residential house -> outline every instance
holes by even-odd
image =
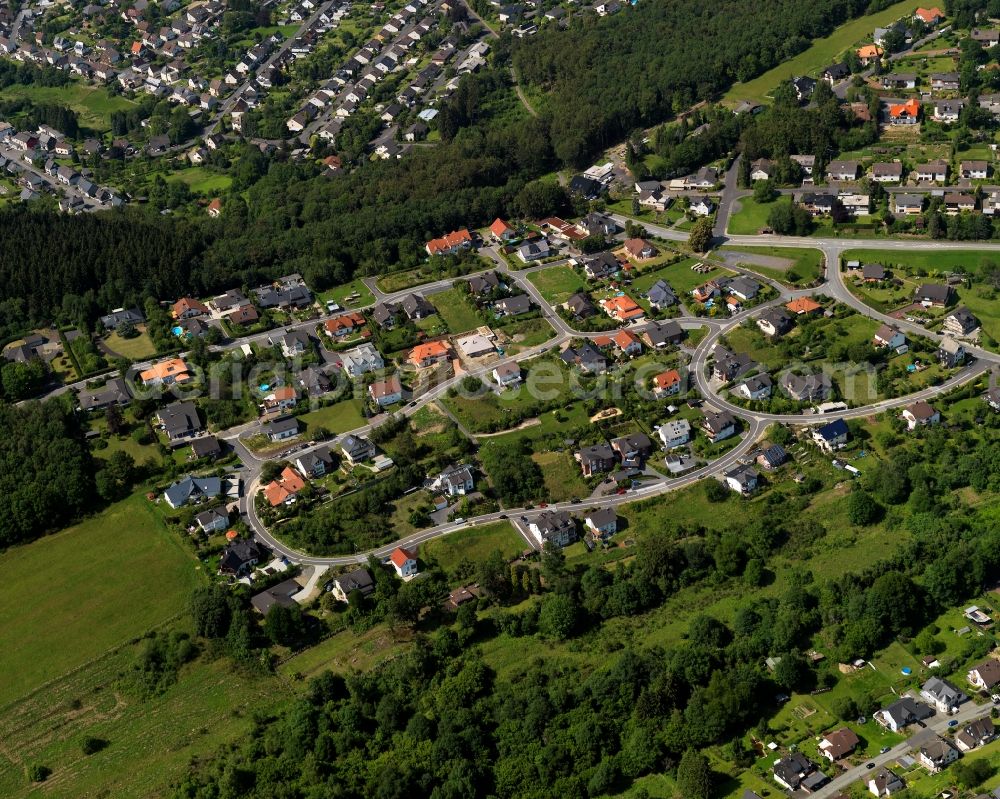
[[[588,294],[578,292],[569,297],[563,307],[577,319],[586,319],[596,314],[597,310]]]
[[[275,387],[269,394],[265,396],[262,404],[265,413],[269,413],[287,411],[291,410],[296,405],[298,398],[297,392],[293,386],[287,385]]]
[[[946,182],[948,177],[949,170],[949,166],[947,162],[942,160],[937,160],[926,163],[917,165],[915,171],[918,181]]]
[[[665,450],[670,450],[688,443],[691,439],[691,426],[688,420],[682,418],[662,423],[656,431],[661,440]]]
[[[980,160],[970,160],[960,162],[960,167],[959,172],[961,177],[967,179],[985,179],[988,177],[990,166],[988,161]]]
[[[657,399],[662,399],[668,396],[679,394],[682,390],[683,382],[680,372],[676,369],[671,369],[656,375],[653,379],[653,390],[654,394]]]
[[[238,576],[246,573],[256,566],[263,553],[254,540],[235,538],[227,544],[220,558],[219,573],[231,576]]]
[[[203,429],[194,403],[190,401],[177,401],[156,412],[158,424],[170,442],[172,446],[176,446],[196,435]]]
[[[293,358],[309,351],[312,347],[312,343],[308,333],[302,330],[290,330],[279,338],[272,336],[268,336],[268,343],[273,346],[279,345],[283,356],[287,358]]]
[[[954,336],[968,336],[980,328],[980,322],[966,306],[959,306],[945,317],[943,325],[943,331],[948,334]]]
[[[717,343],[712,350],[713,362],[712,379],[723,382],[729,382],[746,373],[756,365],[747,353],[734,353]]]
[[[765,181],[770,179],[774,172],[774,164],[769,160],[765,158],[755,160],[751,164],[751,168],[750,177],[751,181]]]
[[[996,737],[996,730],[992,720],[989,716],[984,716],[963,726],[955,735],[955,742],[959,750],[966,752],[971,751],[993,741]]]
[[[930,706],[907,696],[905,696],[886,707],[876,712],[873,717],[877,722],[893,732],[899,733],[907,726],[918,721],[922,721],[934,715],[934,709]]]
[[[970,34],[970,38],[978,43],[985,49],[989,49],[996,46],[1000,41],[1000,30],[996,29],[985,29],[973,28]]]
[[[967,672],[967,680],[973,687],[981,691],[987,692],[991,692],[996,686],[1000,685],[1000,661],[991,657],[973,668]]]
[[[889,107],[889,125],[916,125],[920,118],[920,103],[915,100],[911,99],[903,103],[892,103]]]
[[[494,308],[498,314],[505,317],[510,316],[514,316],[529,312],[531,309],[531,302],[528,296],[523,294],[512,297],[503,298],[494,303]]]
[[[674,305],[679,301],[672,287],[666,281],[661,279],[652,285],[647,292],[647,300],[652,310],[657,311],[661,311]]]
[[[547,542],[551,542],[555,545],[562,547],[568,545],[577,539],[576,523],[566,511],[553,511],[545,510],[528,523],[528,529],[538,542],[539,546],[543,546]]]
[[[615,452],[608,443],[603,443],[584,447],[575,453],[575,458],[580,465],[583,476],[590,477],[600,473],[609,472],[617,466],[618,462]]]
[[[367,439],[359,435],[349,434],[341,440],[340,445],[343,455],[352,466],[374,458],[376,453],[376,448],[374,444]]]
[[[222,448],[216,436],[212,435],[206,435],[195,438],[191,443],[192,453],[195,459],[210,458],[215,458],[222,454]]]
[[[451,348],[447,341],[433,341],[417,345],[411,350],[407,357],[408,362],[417,368],[426,368],[436,364],[448,361],[451,356]]]
[[[736,434],[736,419],[728,411],[705,411],[701,423],[701,429],[711,443],[717,443]]]
[[[925,305],[941,307],[947,306],[953,300],[953,291],[950,286],[943,284],[922,284],[914,290],[914,300]]]
[[[517,237],[517,233],[515,229],[509,225],[506,221],[498,217],[490,226],[490,232],[493,239],[498,243],[505,243]]]
[[[849,431],[847,424],[843,419],[837,419],[814,429],[812,434],[814,442],[823,450],[829,452],[841,449],[847,442]]]
[[[303,589],[295,579],[288,579],[276,585],[266,589],[251,597],[251,604],[257,612],[266,617],[272,608],[277,605],[288,608],[294,607],[298,603],[292,598]]]
[[[726,485],[733,491],[744,495],[748,495],[755,491],[758,485],[759,474],[756,470],[747,465],[740,465],[735,468],[725,473],[724,478]]]
[[[963,345],[952,338],[946,336],[939,345],[937,355],[939,363],[948,368],[954,368],[963,364],[965,360],[966,353]]]
[[[902,413],[902,417],[907,424],[908,429],[912,431],[919,427],[937,425],[940,421],[940,416],[939,412],[926,402],[921,400],[914,403],[906,407]]]
[[[862,65],[867,67],[878,62],[884,54],[884,49],[874,44],[867,44],[857,49],[856,53]]]
[[[229,526],[229,515],[224,506],[219,506],[203,511],[195,516],[195,521],[201,530],[207,534],[224,530]]]
[[[610,443],[611,448],[620,458],[623,466],[638,466],[653,452],[653,445],[646,433],[635,433],[613,439]]]
[[[938,7],[933,7],[928,9],[920,7],[915,10],[914,17],[921,20],[927,26],[933,27],[939,24],[944,18],[944,13]]]
[[[905,336],[898,328],[893,325],[883,323],[877,330],[873,337],[873,346],[879,349],[884,348],[888,348],[894,350],[907,343]]]
[[[290,466],[286,466],[277,479],[273,480],[263,489],[264,495],[271,507],[294,504],[298,494],[306,487],[306,482],[296,469]]]
[[[450,497],[464,496],[474,491],[475,483],[472,468],[465,464],[452,464],[440,473],[433,481],[430,486],[431,490],[442,493]]]
[[[298,455],[294,462],[295,467],[298,472],[308,478],[313,479],[324,476],[333,465],[333,457],[326,446]]]
[[[967,700],[967,696],[949,682],[936,677],[932,677],[925,682],[920,691],[921,697],[942,713],[950,714],[957,710],[958,706]]]
[[[888,797],[901,792],[905,790],[905,783],[900,777],[890,770],[883,767],[874,772],[868,782],[868,789],[870,793],[876,797]]]
[[[956,215],[963,212],[971,212],[975,210],[976,200],[974,195],[962,192],[951,192],[944,195],[944,206],[946,215]]]
[[[711,198],[704,196],[693,196],[689,196],[689,209],[692,214],[699,217],[707,217],[713,213],[715,206]]]
[[[503,363],[496,366],[492,372],[493,379],[500,388],[505,388],[518,385],[521,381],[521,371],[520,366],[516,363]]]
[[[758,401],[767,399],[771,396],[772,388],[772,382],[770,377],[767,373],[763,373],[745,379],[735,389],[736,393],[746,399],[753,401]]]
[[[168,385],[187,382],[191,377],[187,365],[182,358],[172,358],[152,365],[149,369],[141,371],[139,377],[144,386],[149,387],[153,386]]]
[[[339,601],[347,603],[350,596],[356,592],[362,597],[368,596],[375,591],[375,585],[371,575],[365,568],[359,568],[350,572],[336,576],[330,583],[330,590]]]
[[[816,88],[818,82],[814,79],[806,76],[798,76],[791,79],[792,86],[795,92],[798,102],[806,102],[810,99]]]
[[[626,240],[623,245],[628,255],[637,260],[646,260],[657,256],[660,252],[653,244],[646,240],[641,238],[632,238]]]
[[[439,238],[433,239],[426,244],[425,249],[430,256],[448,255],[454,254],[462,250],[470,248],[474,242],[472,235],[468,229],[464,228],[448,233]]]
[[[620,271],[621,265],[616,257],[609,252],[604,251],[584,258],[581,261],[586,277],[591,280],[602,280],[611,278]]]
[[[560,357],[565,363],[579,366],[583,371],[593,374],[604,373],[607,369],[607,359],[590,341],[586,341],[577,348],[568,347],[560,352]]]
[[[209,314],[209,310],[207,306],[199,301],[189,297],[184,297],[175,302],[172,307],[172,315],[174,319],[181,320]]]
[[[837,199],[836,195],[828,192],[812,192],[802,194],[799,199],[800,205],[805,209],[813,216],[818,216],[830,214]]]
[[[584,523],[594,537],[605,540],[617,532],[617,513],[613,507],[593,509],[588,512],[584,518]]]
[[[878,282],[884,280],[887,276],[884,265],[873,263],[862,265],[862,279],[866,282]]]
[[[780,308],[776,308],[772,307],[765,310],[756,321],[758,327],[764,334],[774,338],[781,336],[790,331],[794,325],[793,321],[789,314]]]
[[[329,337],[338,338],[356,333],[364,327],[366,323],[363,315],[357,311],[350,311],[334,318],[328,319],[323,323],[324,331]]]
[[[127,324],[137,325],[145,322],[144,316],[138,309],[134,308],[128,309],[119,308],[114,310],[110,313],[100,317],[99,321],[103,329],[108,330],[116,330],[119,326]]]
[[[959,758],[960,752],[945,740],[939,737],[935,737],[920,746],[917,750],[917,760],[932,774],[940,771]]]
[[[778,784],[790,791],[798,791],[805,779],[816,770],[815,765],[800,752],[793,752],[773,763],[773,777]]]
[[[197,477],[189,474],[172,484],[164,491],[163,498],[171,508],[176,509],[189,504],[196,504],[205,500],[218,498],[222,492],[222,484],[220,478],[212,476],[208,477]]]
[[[897,215],[917,215],[922,211],[924,198],[921,194],[892,194],[892,207],[893,213]]]
[[[860,169],[860,165],[858,161],[850,160],[835,160],[828,164],[826,175],[828,180],[839,181],[854,181],[858,176]]]
[[[891,90],[908,89],[914,89],[916,85],[916,73],[890,73],[882,76],[881,80],[882,88]]]
[[[963,100],[937,100],[934,105],[933,117],[936,121],[948,124],[958,122],[962,110],[965,104]]]
[[[80,410],[86,412],[104,410],[112,405],[127,406],[132,398],[125,380],[119,376],[108,379],[100,388],[92,388],[85,386],[78,391],[78,401]]]
[[[901,162],[895,161],[893,162],[882,162],[873,164],[872,169],[872,180],[881,183],[897,183],[901,181],[903,176],[903,166]]]
[[[788,457],[787,453],[781,445],[771,445],[758,454],[756,461],[759,466],[766,470],[772,470],[778,467],[787,461]]]
[[[494,271],[490,271],[479,275],[474,275],[468,279],[467,284],[469,291],[474,297],[479,298],[489,297],[500,288],[501,284],[498,274]]]
[[[601,301],[601,305],[607,315],[617,321],[626,324],[640,320],[645,317],[645,311],[632,299],[626,295],[621,295]]]
[[[798,165],[806,176],[812,176],[815,164],[815,155],[808,155],[794,154],[790,156],[790,160]]]
[[[380,407],[386,407],[401,402],[402,398],[402,388],[400,379],[398,375],[394,374],[382,380],[375,381],[368,386],[368,392],[371,399]]]
[[[289,417],[276,420],[261,426],[262,433],[272,442],[283,441],[298,435],[298,420],[293,417]]]
[[[960,76],[958,72],[942,72],[940,73],[930,73],[929,78],[932,91],[958,91],[960,87]]]
[[[350,376],[355,378],[360,377],[367,373],[383,369],[385,364],[381,354],[371,343],[365,343],[344,353],[340,357],[340,366]]]
[[[818,746],[820,753],[832,762],[840,760],[854,752],[860,743],[860,739],[854,731],[845,727],[834,731],[829,732],[822,736]]]
[[[400,578],[407,579],[417,574],[418,566],[415,554],[401,547],[396,547],[389,556],[389,560],[397,574]]]

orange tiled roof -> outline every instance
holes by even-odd
[[[448,343],[441,341],[434,341],[418,345],[411,350],[408,359],[411,363],[418,364],[425,360],[437,358],[446,355],[450,350]]]
[[[353,311],[328,320],[324,324],[325,329],[332,334],[343,330],[350,330],[365,325],[365,320],[362,314],[355,311]]]
[[[498,217],[490,226],[490,231],[494,236],[501,237],[506,234],[513,233],[513,228],[504,220]]]
[[[431,254],[447,251],[455,247],[472,242],[472,237],[468,229],[464,228],[444,235],[439,238],[431,240],[426,246]]]
[[[624,295],[602,301],[602,304],[606,311],[616,318],[624,320],[641,316],[645,313],[630,297]]]
[[[861,59],[868,58],[881,57],[885,51],[876,45],[871,44],[869,45],[864,45],[857,50],[857,54]]]
[[[890,117],[895,119],[904,116],[914,118],[918,116],[920,109],[920,103],[915,99],[911,99],[904,103],[891,105],[889,111]]]
[[[184,297],[175,302],[172,307],[174,318],[179,317],[190,310],[196,310],[200,313],[209,313],[208,308],[202,303],[190,297]]]
[[[919,8],[913,13],[926,23],[932,24],[939,19],[944,18],[945,14],[937,7],[933,7],[929,9]]]
[[[676,369],[672,369],[655,376],[654,381],[656,387],[660,389],[667,389],[680,382],[680,374]]]
[[[293,467],[287,466],[282,472],[279,479],[271,482],[264,489],[265,496],[269,503],[273,507],[283,503],[291,496],[296,494],[304,488],[306,484],[304,480]]]
[[[800,297],[788,302],[785,307],[790,311],[797,314],[810,313],[818,310],[822,307],[820,304],[808,297]]]
[[[169,377],[173,377],[178,383],[189,378],[188,369],[187,365],[181,358],[175,358],[155,364],[148,369],[140,373],[140,378],[144,383],[152,381],[162,381]]]
[[[617,333],[613,338],[615,344],[623,351],[639,342],[639,340],[635,335],[628,331],[622,330]]]
[[[402,568],[408,559],[415,559],[414,555],[400,547],[396,547],[390,555],[391,562],[397,567]]]

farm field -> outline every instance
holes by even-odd
[[[0,707],[183,611],[191,589],[202,581],[197,561],[185,551],[180,541],[168,531],[144,495],[138,493],[77,525],[0,555],[0,578],[6,588],[0,597],[5,639],[20,642],[17,646],[0,646],[0,673],[6,675],[0,688]]]
[[[845,49],[870,36],[874,27],[883,26],[914,11],[916,4],[910,0],[903,0],[876,13],[859,17],[838,27],[827,37],[816,40],[804,51],[748,82],[736,83],[724,96],[723,100],[735,103],[745,99],[763,102],[780,82],[797,75],[813,75],[835,60]]]

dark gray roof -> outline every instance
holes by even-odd
[[[179,507],[190,502],[200,501],[201,499],[218,497],[221,493],[221,479],[213,476],[207,477],[197,477],[188,475],[167,488],[164,493],[172,507]]]
[[[195,404],[191,401],[177,401],[158,411],[157,415],[168,437],[172,438],[193,433],[201,429],[201,424]]]
[[[105,315],[100,318],[101,325],[106,329],[113,329],[126,322],[137,324],[144,322],[144,317],[140,311],[134,307],[130,309],[119,309]]]
[[[369,572],[365,568],[360,568],[334,578],[334,580],[340,587],[344,594],[348,595],[356,590],[365,595],[372,593],[375,587],[374,582]]]
[[[281,605],[285,607],[291,607],[297,604],[291,597],[301,590],[301,586],[293,579],[288,579],[251,597],[251,603],[256,610],[265,616],[274,605]]]
[[[131,398],[126,381],[120,377],[110,378],[100,389],[92,389],[84,388],[79,391],[79,400],[80,408],[84,411],[107,407],[112,404],[127,405]]]

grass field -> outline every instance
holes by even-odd
[[[551,325],[543,318],[533,318],[502,327],[502,333],[511,339],[511,343],[506,346],[506,352],[511,355],[516,355],[517,353],[541,344],[554,336],[555,332]]]
[[[449,573],[463,560],[481,560],[494,551],[499,549],[505,557],[511,557],[520,553],[528,547],[527,543],[509,522],[502,521],[484,525],[466,528],[428,542],[421,547],[420,554],[422,559],[436,561],[443,570]]]
[[[788,270],[773,268],[750,262],[746,264],[746,268],[785,283],[797,286],[808,285],[822,276],[823,268],[823,255],[821,250],[806,248],[725,246],[722,250],[772,257],[794,259],[796,264]]]
[[[389,631],[383,624],[359,634],[346,631],[333,636],[289,659],[279,667],[279,674],[285,676],[300,675],[307,678],[316,676],[326,670],[346,674],[356,670],[366,670],[378,663],[404,651],[411,642],[411,637],[405,630]]]
[[[428,296],[434,306],[452,334],[458,334],[473,330],[482,325],[483,323],[468,299],[468,294],[463,286],[459,286]]]
[[[331,432],[339,434],[362,426],[366,423],[361,411],[362,405],[361,400],[352,398],[304,414],[299,418],[305,424],[307,432],[317,427],[324,427]]]
[[[590,493],[590,489],[584,481],[579,466],[568,451],[560,452],[544,452],[532,454],[532,459],[538,464],[542,471],[548,501],[555,502],[561,502],[576,497],[587,497]]]
[[[374,294],[360,277],[350,282],[337,286],[321,293],[317,296],[323,304],[331,300],[346,308],[357,307],[363,307],[374,303]],[[350,301],[346,299],[356,293],[358,297]]]
[[[133,667],[141,645],[125,647],[59,679],[25,701],[6,707],[0,717],[0,795],[7,797],[37,796],[64,797],[161,797],[167,784],[182,777],[192,759],[203,758],[249,731],[253,711],[272,712],[292,697],[287,683],[265,673],[249,676],[234,669],[226,659],[202,659],[184,667],[177,682],[161,695],[144,700],[119,685],[120,675]],[[54,770],[42,789],[28,784],[23,770],[26,763],[42,763]],[[90,735],[107,741],[107,747],[87,757],[81,752],[81,740]]]
[[[227,190],[232,184],[231,176],[217,173],[203,167],[194,166],[174,172],[167,177],[167,181],[178,181],[187,184],[191,191],[195,193],[207,195],[215,194]]]
[[[156,354],[156,349],[144,326],[136,327],[140,332],[138,336],[129,339],[123,338],[113,331],[105,340],[105,345],[114,352],[133,361],[139,361],[147,359]]]
[[[733,235],[757,235],[761,229],[767,227],[769,215],[775,204],[788,201],[779,197],[770,203],[758,203],[751,197],[743,197],[738,200],[739,210],[732,214],[728,221],[727,232]]]
[[[74,82],[62,87],[49,87],[18,85],[9,86],[0,91],[0,100],[27,99],[35,103],[47,103],[67,106],[78,114],[80,124],[97,132],[110,131],[110,116],[113,111],[134,109],[135,103],[123,97],[110,95],[106,89]]]
[[[678,295],[682,302],[691,300],[690,296],[685,296],[693,289],[709,280],[731,274],[729,270],[714,266],[709,272],[703,273],[694,271],[691,267],[699,262],[697,259],[689,258],[667,266],[651,271],[643,273],[634,280],[629,292],[630,296],[637,298],[638,294],[646,291],[658,280],[665,279]]]
[[[6,675],[0,686],[1,707],[183,610],[190,590],[201,581],[197,564],[172,533],[168,532],[154,509],[140,493],[75,526],[0,555],[0,582],[4,587],[0,602],[5,640],[19,643],[0,647],[0,673]]]
[[[573,293],[586,290],[586,282],[570,265],[561,265],[550,267],[528,275],[528,279],[551,305],[564,303]]]
[[[735,84],[724,96],[724,101],[737,102],[745,99],[763,102],[780,82],[797,75],[815,75],[819,70],[836,61],[838,56],[849,47],[863,41],[869,41],[874,27],[884,25],[913,12],[917,5],[911,0],[902,0],[877,13],[855,19],[839,27],[829,36],[815,41],[803,52],[748,82]]]

